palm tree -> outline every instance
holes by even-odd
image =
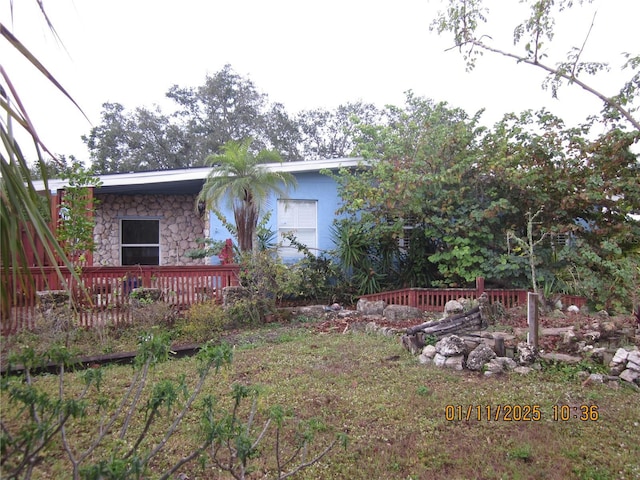
[[[31,280],[29,271],[23,267],[30,266],[25,255],[23,231],[26,235],[26,241],[35,252],[38,241],[44,248],[47,262],[55,266],[58,271],[58,275],[63,278],[58,265],[63,265],[70,269],[75,277],[70,263],[49,227],[47,215],[50,210],[48,206],[43,206],[43,200],[51,200],[38,194],[32,183],[32,177],[29,165],[15,137],[14,128],[24,131],[32,140],[37,156],[37,166],[46,184],[46,162],[41,152],[45,152],[55,159],[38,136],[18,93],[18,88],[11,80],[9,73],[0,64],[0,111],[4,113],[0,119],[0,243],[0,261],[2,277],[0,284],[0,302],[3,306],[0,316],[3,321],[8,315],[11,293],[16,294],[20,287]],[[77,107],[77,104],[44,66],[6,26],[0,23],[0,40],[4,40],[45,77],[65,96]],[[55,35],[53,28],[39,0],[37,0],[45,20]]]
[[[295,178],[289,173],[268,171],[261,163],[283,161],[278,153],[270,150],[262,150],[254,155],[250,150],[252,139],[247,139],[240,142],[230,140],[222,148],[223,154],[212,155],[207,158],[207,163],[213,167],[198,197],[198,201],[203,201],[209,209],[218,211],[224,204],[233,210],[239,247],[242,252],[250,251],[257,247],[256,234],[258,220],[262,209],[271,193],[286,196],[288,187],[297,185]]]

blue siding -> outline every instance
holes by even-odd
[[[289,190],[288,199],[317,200],[317,228],[318,248],[321,252],[335,248],[331,238],[330,227],[336,217],[336,211],[339,206],[340,201],[337,191],[337,185],[334,179],[318,172],[305,172],[294,174],[298,183],[297,188]],[[224,240],[232,237],[228,230],[221,223],[215,215],[210,214],[210,237],[215,240]],[[268,207],[272,212],[268,226],[273,232],[277,231],[277,199],[274,195],[268,202]],[[223,213],[229,222],[233,225],[233,212],[224,208]],[[217,258],[213,258],[212,263],[219,263]]]

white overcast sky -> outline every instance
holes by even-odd
[[[488,54],[478,60],[478,68],[467,74],[461,55],[456,50],[446,51],[453,39],[429,31],[430,22],[444,5],[440,0],[171,0],[44,0],[45,6],[63,44],[58,44],[38,13],[36,0],[21,0],[14,3],[13,21],[9,12],[9,0],[2,1],[0,19],[37,56],[70,93],[88,115],[89,122],[7,45],[0,41],[0,60],[24,101],[40,135],[51,151],[88,160],[88,153],[80,137],[100,122],[101,105],[105,102],[120,102],[127,110],[157,104],[168,114],[171,104],[164,95],[174,83],[183,87],[203,85],[206,75],[219,71],[227,62],[239,74],[252,80],[258,89],[268,95],[271,102],[282,102],[290,113],[319,107],[330,109],[347,102],[360,100],[382,106],[389,104],[402,105],[405,90],[464,109],[471,114],[485,107],[484,123],[491,125],[505,113],[544,106],[572,124],[600,111],[601,103],[575,86],[562,89],[558,101],[540,87],[544,74],[534,68]],[[581,46],[596,10],[595,24],[582,59],[612,62],[614,72],[593,82],[608,95],[615,94],[625,77],[618,72],[623,52],[640,53],[640,0],[595,0],[591,6],[573,10],[558,19],[558,28],[549,62],[562,61],[570,46]],[[486,1],[491,10],[487,28],[496,46],[511,48],[513,27],[523,16],[515,0]]]

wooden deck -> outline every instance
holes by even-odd
[[[62,269],[63,279],[59,277],[54,267],[30,268],[31,280],[24,285],[15,285],[10,289],[11,303],[0,307],[2,334],[10,334],[19,330],[33,328],[37,317],[38,303],[36,292],[50,290],[70,290],[74,296],[78,310],[78,327],[89,327],[96,324],[129,322],[131,318],[131,300],[129,295],[134,288],[141,287],[159,288],[163,301],[179,309],[186,308],[190,305],[208,299],[221,299],[223,287],[238,285],[238,265],[215,266],[210,264],[196,266],[145,266],[123,267],[84,267],[81,275],[82,285],[75,284],[72,275],[66,269]],[[11,280],[3,277],[3,281]]]

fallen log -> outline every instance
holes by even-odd
[[[490,317],[488,299],[485,293],[478,300],[479,305],[467,312],[452,315],[439,320],[426,322],[412,327],[408,327],[401,339],[403,345],[414,354],[420,351],[425,346],[425,340],[427,336],[435,337],[439,339],[448,335],[481,330],[487,327],[489,322]]]
[[[406,329],[406,334],[413,335],[419,332],[423,332],[428,335],[443,336],[450,332],[454,332],[462,328],[469,327],[479,327],[482,322],[480,311],[480,307],[476,307],[467,312],[450,316],[440,320],[426,322]]]

